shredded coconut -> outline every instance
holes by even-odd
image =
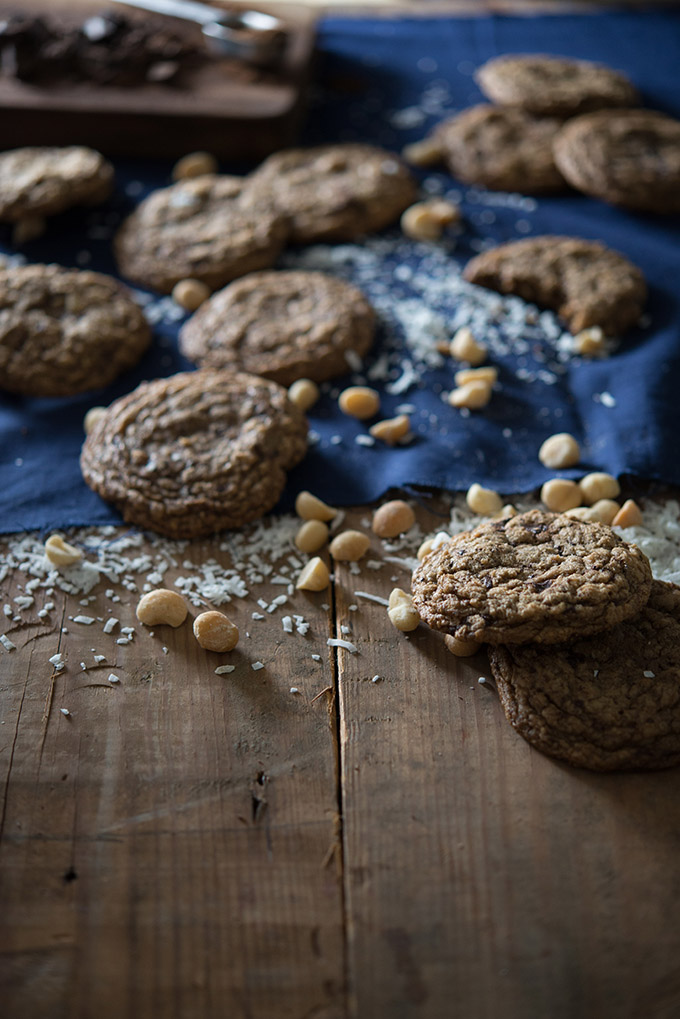
[[[358,653],[357,647],[350,641],[338,638],[327,638],[327,645],[331,647],[336,647],[344,649],[352,653]]]

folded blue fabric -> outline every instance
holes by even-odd
[[[576,194],[534,200],[462,187],[445,173],[420,173],[428,193],[452,194],[461,201],[465,225],[454,240],[430,247],[405,240],[396,229],[358,244],[290,249],[279,265],[320,268],[357,282],[378,308],[381,322],[377,346],[359,369],[328,386],[309,416],[313,443],[304,462],[292,472],[282,508],[305,486],[335,504],[365,503],[396,487],[431,486],[461,491],[476,481],[504,492],[529,491],[553,474],[536,459],[540,443],[553,432],[570,431],[582,443],[582,463],[565,477],[596,468],[680,485],[680,461],[676,453],[680,383],[680,224],[676,218],[628,212]],[[396,150],[424,135],[436,122],[482,99],[472,77],[473,69],[491,57],[506,52],[542,52],[599,60],[626,72],[643,93],[645,104],[680,118],[680,14],[672,12],[618,13],[573,16],[386,19],[328,19],[320,24],[318,77],[304,139],[307,144],[353,140],[374,142]],[[630,331],[608,359],[588,361],[571,357],[556,317],[548,313],[527,324],[523,305],[460,282],[460,267],[483,246],[546,233],[567,234],[600,240],[629,257],[646,273],[651,293],[645,324]],[[120,522],[119,515],[84,486],[78,464],[84,414],[92,405],[107,404],[143,380],[190,368],[176,350],[179,319],[171,301],[147,294],[150,314],[156,319],[154,344],[137,368],[106,389],[70,399],[36,400],[0,394],[0,529],[4,531]],[[116,274],[110,248],[114,227],[144,194],[169,182],[169,163],[118,163],[116,197],[102,209],[70,212],[50,220],[47,235],[21,249],[28,261],[87,267]],[[485,410],[464,414],[444,402],[457,365],[435,353],[436,339],[447,339],[464,323],[490,346],[490,362],[499,367],[499,386]],[[405,410],[411,416],[414,438],[408,445],[391,448],[370,440],[365,425],[343,416],[336,407],[337,391],[353,381],[365,381],[382,391],[382,417]],[[1,249],[12,252],[7,231]]]

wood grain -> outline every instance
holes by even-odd
[[[440,637],[421,627],[410,636],[390,631],[379,605],[349,612],[357,580],[340,568],[335,589],[338,626],[350,625],[361,655],[339,654],[339,675],[345,880],[348,924],[350,1015],[402,1017],[504,1019],[671,1016],[680,1015],[680,930],[673,917],[680,895],[680,833],[675,806],[678,780],[676,770],[654,775],[595,775],[559,764],[531,750],[505,722],[495,691],[477,681],[490,676],[484,654],[463,662],[447,652]],[[361,576],[362,589],[385,595],[385,575]]]
[[[200,650],[187,624],[175,631],[159,627],[152,634],[134,622],[135,593],[120,586],[116,615],[138,631],[127,647],[69,619],[83,610],[76,596],[57,595],[49,626],[25,611],[26,624],[5,627],[18,650],[0,653],[0,759],[5,790],[0,855],[2,910],[0,956],[4,1009],[9,1019],[227,1016],[231,1019],[449,1019],[454,1015],[479,1019],[622,1019],[674,1019],[680,1012],[680,892],[677,769],[664,773],[601,776],[563,766],[531,750],[506,723],[488,677],[486,658],[457,661],[425,626],[407,636],[392,629],[383,606],[363,597],[363,592],[385,598],[394,585],[408,588],[408,574],[374,536],[368,555],[382,567],[335,565],[333,590],[316,595],[295,594],[284,611],[302,613],[312,626],[308,636],[283,633],[280,611],[254,622],[251,611],[283,589],[266,583],[226,608],[243,630],[238,649],[227,658]],[[164,580],[170,586],[185,555],[195,562],[229,557],[210,543],[191,543]],[[24,574],[0,583],[0,605],[23,592]],[[102,669],[79,669],[93,646],[108,655]],[[367,528],[368,512],[348,511],[342,527]],[[112,608],[101,590],[86,612],[105,617]],[[68,659],[64,673],[54,673],[47,660],[59,648]],[[325,646],[329,634],[352,642],[358,652]],[[439,529],[442,519],[420,509],[423,530]],[[215,665],[227,660],[238,666],[231,676],[215,676]]]
[[[226,657],[200,650],[187,624],[177,631],[158,626],[153,636],[140,631],[132,645],[113,647],[103,668],[80,671],[79,661],[105,645],[101,633],[67,620],[83,610],[72,596],[65,601],[68,635],[59,635],[60,612],[52,632],[36,635],[24,625],[9,633],[18,650],[2,656],[3,758],[7,779],[0,849],[3,906],[1,952],[6,1015],[19,1017],[242,1016],[257,1019],[311,1015],[332,1019],[343,1014],[343,934],[341,889],[335,864],[337,814],[335,733],[326,695],[310,704],[312,696],[333,681],[329,662],[315,663],[272,618],[227,659],[238,666],[233,676],[216,676],[214,670]],[[125,603],[115,609],[122,625],[134,625],[134,597],[120,588]],[[313,630],[325,652],[328,614],[315,606]],[[61,646],[67,656],[67,670],[55,675],[47,660]],[[107,603],[101,598],[86,611],[105,616]],[[192,547],[199,563],[216,552]],[[117,686],[106,681],[111,670],[121,677]],[[240,618],[256,605],[238,604]],[[250,666],[258,658],[266,667],[254,673]],[[292,676],[302,694],[291,695]],[[11,602],[16,586],[0,596]]]

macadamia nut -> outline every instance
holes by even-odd
[[[620,493],[620,486],[616,478],[609,474],[604,472],[593,472],[583,477],[579,483],[579,487],[582,494],[582,501],[587,505],[591,505],[602,499],[615,499]]]
[[[175,164],[172,171],[172,179],[178,181],[205,175],[218,173],[218,164],[216,158],[210,153],[203,151],[197,151],[188,154],[180,158]]]
[[[611,526],[624,528],[636,526],[641,526],[643,523],[643,518],[641,510],[634,500],[628,499],[623,504],[611,523]]]
[[[83,423],[84,432],[88,436],[97,423],[106,411],[106,408],[101,406],[96,406],[91,408],[86,412]]]
[[[66,542],[62,536],[57,534],[53,534],[45,541],[45,553],[47,558],[53,565],[60,566],[68,566],[74,564],[82,559],[82,554],[80,550]]]
[[[339,395],[338,402],[340,410],[347,415],[361,420],[365,420],[377,414],[380,408],[380,397],[377,391],[369,387],[361,386],[353,386],[346,389]]]
[[[187,617],[188,611],[186,604],[179,593],[163,588],[151,591],[142,596],[137,606],[136,615],[140,622],[148,626],[162,625],[166,624],[175,627],[180,626]]]
[[[433,166],[441,162],[443,155],[441,144],[433,138],[429,137],[405,146],[402,151],[403,158],[412,165],[420,167],[428,167]]]
[[[540,447],[538,456],[540,461],[543,465],[552,469],[558,469],[573,466],[579,462],[580,456],[580,446],[574,437],[568,433],[557,433],[546,439]]]
[[[382,538],[392,538],[409,530],[415,524],[415,514],[412,508],[402,500],[392,500],[379,507],[373,515],[372,526],[373,532]]]
[[[333,519],[337,514],[337,510],[329,506],[308,491],[304,490],[298,494],[295,504],[295,510],[298,516],[306,520],[314,520],[328,521]]]
[[[355,530],[349,530],[339,533],[332,541],[329,547],[329,551],[334,560],[341,561],[357,561],[363,557],[367,551],[370,545],[370,540],[369,536],[362,532]]]
[[[470,381],[450,392],[448,399],[449,405],[460,408],[480,409],[487,405],[491,399],[492,391],[491,386],[485,381],[480,379]]]
[[[490,516],[501,511],[503,504],[500,495],[494,491],[483,487],[477,483],[473,483],[468,490],[466,497],[466,502],[469,508],[475,513],[486,516]]]
[[[444,639],[447,649],[453,654],[458,657],[468,657],[473,655],[480,649],[481,645],[477,642],[473,640],[466,640],[460,639],[450,634],[446,634]]]
[[[187,278],[179,281],[174,285],[172,292],[172,298],[178,305],[188,311],[194,311],[210,297],[211,291],[207,284],[199,280]]]
[[[581,489],[577,483],[567,479],[555,478],[546,482],[541,488],[541,500],[549,510],[561,513],[579,506],[583,501]]]
[[[318,400],[320,395],[320,390],[316,383],[312,380],[305,378],[301,378],[292,383],[288,390],[288,397],[291,402],[304,412],[311,408]]]
[[[405,413],[391,419],[386,419],[378,422],[369,428],[369,433],[374,437],[379,439],[389,445],[393,445],[410,433],[410,418]]]
[[[315,519],[311,519],[302,524],[295,537],[295,544],[299,550],[307,554],[310,554],[317,551],[327,543],[329,536],[329,529],[326,523]]]
[[[450,344],[449,349],[451,356],[457,359],[468,363],[474,367],[482,364],[486,358],[487,354],[487,347],[476,340],[471,330],[466,325],[457,330]]]
[[[401,589],[395,587],[390,594],[388,608],[388,616],[395,628],[403,632],[409,632],[416,629],[420,622],[420,617],[413,603],[412,597]]]
[[[327,566],[320,557],[315,557],[308,562],[303,568],[298,577],[296,584],[296,589],[312,591],[320,591],[326,589],[330,582],[330,574]]]
[[[227,652],[236,647],[239,639],[239,631],[236,625],[224,614],[215,610],[200,613],[195,619],[193,625],[193,632],[200,646],[207,650],[218,652]]]

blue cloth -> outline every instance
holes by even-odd
[[[680,484],[680,458],[677,456],[680,393],[680,225],[678,219],[623,211],[575,194],[529,202],[460,188],[465,227],[455,243],[438,247],[432,257],[426,249],[401,241],[397,230],[384,234],[384,248],[367,247],[368,269],[352,245],[316,253],[344,278],[356,279],[379,305],[384,320],[375,352],[365,361],[370,383],[382,391],[385,417],[408,403],[416,437],[408,447],[374,447],[356,443],[365,426],[343,417],[336,408],[337,390],[357,376],[350,375],[327,388],[321,401],[309,414],[317,445],[293,472],[281,506],[303,486],[340,505],[372,501],[393,486],[436,486],[463,491],[475,480],[505,492],[527,491],[539,486],[552,472],[544,470],[535,455],[544,438],[556,431],[571,431],[584,446],[581,467],[565,474],[576,477],[587,468]],[[362,139],[396,149],[423,136],[441,118],[480,100],[472,69],[494,55],[507,52],[543,52],[600,60],[629,73],[649,105],[680,118],[680,15],[676,13],[608,13],[595,15],[397,19],[325,19],[319,30],[320,61],[305,137],[306,144]],[[519,349],[505,335],[504,314],[494,321],[488,295],[480,313],[494,342],[490,361],[500,367],[500,386],[486,410],[464,416],[443,402],[441,394],[452,389],[455,364],[450,360],[429,368],[419,354],[405,352],[417,374],[418,382],[403,392],[389,393],[394,378],[370,382],[371,367],[386,350],[395,375],[404,377],[398,350],[404,341],[402,326],[430,312],[429,331],[450,337],[456,324],[470,319],[470,293],[433,294],[431,279],[444,280],[447,259],[458,268],[486,242],[504,242],[537,233],[572,234],[601,240],[629,257],[643,269],[651,287],[647,324],[626,334],[618,350],[606,360],[565,360],[559,364],[552,340],[554,316],[524,330],[527,343]],[[129,372],[108,388],[71,399],[31,400],[0,394],[0,531],[120,522],[119,516],[84,485],[77,462],[83,436],[81,421],[90,405],[107,404],[145,378],[167,375],[188,367],[175,348],[178,323],[166,314],[156,326],[153,347],[134,371]],[[169,182],[170,164],[119,162],[117,196],[102,210],[80,210],[50,220],[47,235],[21,249],[28,259],[116,272],[110,254],[110,234],[123,215],[147,192]],[[421,174],[430,189],[449,192],[458,186],[445,172]],[[280,264],[304,264],[317,256],[294,250]],[[7,232],[0,238],[4,251],[12,251]]]

